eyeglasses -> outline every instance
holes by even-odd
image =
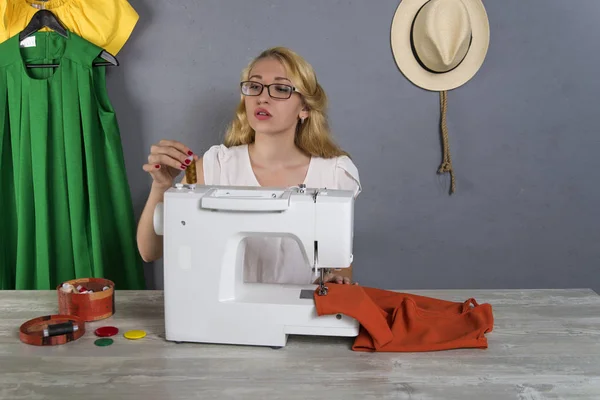
[[[294,92],[297,92],[295,87],[289,85],[283,84],[275,84],[265,85],[261,83],[252,81],[244,81],[240,83],[241,89],[241,93],[246,96],[256,96],[260,95],[263,91],[266,86],[269,96],[273,98],[282,99],[289,99]]]

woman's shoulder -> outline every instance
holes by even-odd
[[[204,175],[205,184],[224,184],[225,181],[240,179],[244,168],[245,168],[244,155],[247,150],[247,145],[239,145],[227,147],[223,144],[219,144],[210,146],[205,152],[202,157],[202,167]]]
[[[241,145],[234,146],[228,147],[223,144],[211,145],[204,153],[202,157],[206,160],[215,161],[221,163],[229,161],[229,160],[238,158],[242,156],[247,147],[245,144]]]
[[[349,190],[353,191],[356,197],[362,190],[358,168],[349,156],[345,155],[342,155],[329,158],[313,157],[312,164],[314,168],[314,175],[320,178],[320,182],[317,183],[321,186],[326,186],[334,189]]]

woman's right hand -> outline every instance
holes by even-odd
[[[149,172],[153,179],[154,184],[164,188],[172,187],[174,178],[184,171],[191,162],[195,162],[199,158],[188,147],[177,141],[167,140],[161,140],[159,143],[152,146],[151,151],[148,157],[148,164],[143,165],[144,171]],[[188,157],[193,156],[193,161]]]

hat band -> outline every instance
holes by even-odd
[[[443,72],[433,70],[427,67],[420,59],[417,52],[416,53],[416,48],[414,42],[413,34],[412,33],[414,29],[414,25],[417,17],[423,8],[427,3],[426,1],[419,9],[416,13],[412,21],[411,28],[410,42],[411,46],[411,50],[415,59],[422,68],[431,73],[436,74],[441,74],[448,73],[459,67],[467,56],[469,52],[467,49],[465,55],[456,66],[446,71],[441,71]],[[470,48],[473,40],[473,36],[471,32],[468,49]]]

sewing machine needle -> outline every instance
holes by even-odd
[[[322,268],[320,271],[320,283],[319,294],[320,296],[325,295],[327,294],[328,288],[324,285],[325,275],[325,269]]]

